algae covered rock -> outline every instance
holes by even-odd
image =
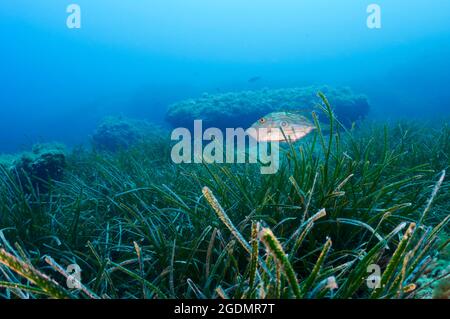
[[[437,284],[433,291],[433,299],[450,299],[450,278],[448,277],[447,277],[437,282]]]
[[[122,150],[125,150],[133,146],[158,137],[164,137],[169,134],[161,127],[149,122],[143,120],[139,120],[122,117],[106,117],[101,123],[92,137],[93,145],[95,149],[100,151],[115,152]]]
[[[317,95],[319,91],[324,93],[331,104],[338,119],[345,125],[349,126],[353,123],[367,116],[370,108],[367,98],[363,95],[354,94],[349,88],[334,88],[326,86],[312,86],[308,87],[281,89],[237,92],[218,94],[204,94],[201,98],[184,100],[169,106],[166,116],[166,120],[175,127],[191,127],[194,120],[203,120],[205,126],[222,128],[229,127],[242,127],[247,128],[259,118],[271,112],[301,110],[312,111],[321,100]],[[327,118],[322,115],[322,119]]]
[[[418,283],[420,290],[416,297],[426,299],[450,299],[450,278],[448,275],[450,272],[450,246],[447,245],[436,257],[418,281]],[[444,232],[439,238],[439,242],[443,243],[449,239],[448,232]]]
[[[34,188],[38,186],[40,190],[45,190],[47,187],[47,181],[54,180],[60,181],[63,177],[64,170],[66,166],[66,150],[64,145],[53,143],[48,144],[36,144],[33,148],[31,152],[25,152],[17,156],[12,162],[10,169],[19,179],[23,186],[28,186],[30,180]]]
[[[2,168],[8,170],[11,168],[12,164],[15,159],[15,158],[13,155],[3,154],[1,155],[0,156],[0,168]]]

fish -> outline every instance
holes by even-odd
[[[259,81],[263,79],[262,78],[261,76],[255,76],[249,79],[248,80],[249,83],[254,83]]]
[[[310,120],[302,114],[293,112],[272,112],[261,118],[251,126],[248,131],[250,136],[259,142],[287,142],[289,141],[294,142],[303,138],[313,131],[316,128]]]

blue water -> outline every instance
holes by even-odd
[[[167,105],[184,98],[197,96],[204,92],[221,92],[250,89],[300,86],[313,84],[348,85],[356,92],[367,94],[373,106],[370,117],[384,119],[413,118],[426,120],[435,117],[444,118],[450,114],[450,0],[371,0],[326,0],[91,0],[3,0],[0,6],[0,152],[12,152],[28,148],[37,141],[59,141],[71,145],[86,142],[100,120],[104,115],[121,114],[163,123]],[[373,2],[379,4],[382,10],[382,29],[368,29],[366,7]],[[81,6],[81,29],[68,29],[66,8],[71,2]],[[251,77],[260,77],[260,81],[248,82]]]

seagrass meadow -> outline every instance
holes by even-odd
[[[427,124],[410,122],[379,123],[366,121],[350,128],[341,125],[322,96],[330,120],[326,133],[316,121],[318,129],[307,138],[283,148],[282,164],[277,174],[261,175],[257,164],[195,164],[175,165],[170,160],[170,139],[163,136],[143,142],[126,151],[107,153],[80,148],[72,151],[68,158],[68,166],[61,181],[45,180],[45,191],[35,186],[34,177],[20,178],[0,164],[0,298],[222,298],[229,299],[293,298],[449,298],[449,256],[450,184],[448,179],[450,160],[450,129],[448,122]],[[77,264],[82,272],[79,282],[66,267]],[[78,289],[69,289],[66,283],[75,280]]]

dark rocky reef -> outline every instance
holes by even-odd
[[[93,148],[99,151],[114,152],[122,150],[126,150],[133,146],[150,140],[154,140],[160,138],[164,138],[168,136],[168,132],[161,127],[152,123],[143,120],[139,120],[122,117],[106,117],[101,123],[92,137]]]
[[[60,181],[63,177],[66,164],[66,150],[64,145],[53,143],[48,144],[36,144],[33,148],[31,152],[25,152],[18,155],[13,158],[11,157],[8,165],[5,161],[3,164],[12,174],[12,175],[17,177],[25,190],[31,186],[44,192],[48,189],[48,181]]]
[[[312,86],[300,88],[278,89],[273,90],[265,89],[257,91],[249,91],[210,95],[206,93],[200,98],[186,100],[170,105],[165,119],[175,127],[192,127],[194,120],[202,119],[205,126],[222,128],[229,127],[249,127],[259,118],[271,112],[278,111],[284,111],[301,110],[310,111],[314,110],[317,103],[322,103],[317,95],[319,91],[324,93],[332,106],[337,117],[344,125],[349,126],[353,123],[367,116],[370,108],[367,98],[363,95],[354,94],[349,88],[334,88],[326,86]],[[321,120],[326,121],[326,116],[321,116]]]

